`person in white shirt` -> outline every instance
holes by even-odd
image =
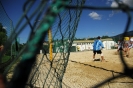
[[[133,48],[133,40],[130,36],[129,40],[125,41],[124,42],[124,46],[123,50],[125,51],[126,57],[129,57],[130,53],[130,49]]]
[[[130,37],[130,42],[129,49],[133,48],[133,37]]]

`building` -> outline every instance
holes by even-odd
[[[74,43],[71,45],[76,47],[76,51],[80,51],[93,50],[93,46],[94,40],[76,40],[72,42]],[[104,49],[112,49],[112,46],[115,46],[116,44],[115,40],[114,42],[112,38],[109,38],[105,39],[101,39],[102,43],[103,41]]]
[[[94,40],[74,40],[71,48],[70,51],[71,52],[86,51],[93,50],[93,46]],[[69,42],[67,39],[65,42],[64,40],[64,47],[61,42],[62,41],[57,41],[53,42],[53,48],[52,46],[53,50],[53,53],[62,52],[68,52]],[[112,38],[108,38],[106,39],[101,39],[101,41],[102,41],[104,46],[104,50],[108,49],[112,49],[113,48],[111,47],[116,45],[115,40],[114,42]],[[43,45],[43,51],[46,51],[44,52],[49,53],[49,47],[48,42],[44,42]],[[40,52],[41,53],[43,53],[41,49]]]

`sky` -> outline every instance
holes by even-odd
[[[77,31],[75,37],[78,38],[87,38],[101,36],[106,36],[104,35],[113,36],[119,34],[123,32],[126,26],[127,18],[127,14],[119,10],[99,10],[83,9],[78,26]],[[13,22],[13,24],[15,27],[17,23],[23,12],[22,7],[24,3],[27,0],[0,0],[2,3],[5,10],[10,18]],[[101,6],[108,7],[116,7],[118,6],[116,2],[113,0],[86,0],[85,4],[86,6],[90,6],[103,7]],[[27,27],[19,36],[20,40],[20,43],[25,43],[27,38],[28,38],[28,33],[29,35],[30,29],[29,31]],[[120,3],[124,3],[130,7],[132,8],[133,6],[133,0],[120,0]],[[133,30],[133,19],[130,25],[129,30]],[[133,12],[130,12],[131,16],[133,16]],[[37,0],[39,1],[41,0]]]
[[[107,11],[106,9],[106,11],[102,10],[98,11],[99,10],[83,10],[83,13],[82,13],[78,28],[77,30],[76,37],[80,38],[81,37],[95,37],[100,36],[107,35],[111,36],[119,34],[123,32],[125,28],[127,20],[127,14],[126,14],[121,11],[111,10]],[[112,7],[117,7],[117,3],[116,5],[115,1],[111,0],[86,0],[86,1],[85,5],[90,6],[103,7],[101,6]],[[120,0],[122,1],[128,5],[131,6],[133,6],[133,0]],[[133,30],[133,20],[132,23],[131,22],[129,30]],[[130,14],[133,16],[133,13]]]

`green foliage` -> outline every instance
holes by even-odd
[[[4,55],[2,58],[2,63],[3,63],[9,60],[10,58],[10,56]]]
[[[4,34],[6,33],[0,32],[0,45],[3,45],[7,39],[7,36]]]
[[[11,56],[11,49],[8,49],[5,53],[5,55]]]
[[[111,38],[109,36],[103,36],[101,37],[102,39]]]
[[[19,44],[18,42],[19,50],[20,50],[24,48],[26,44],[22,43],[24,44]]]
[[[0,22],[0,45],[3,45],[7,39],[7,33],[5,29],[4,29],[2,24]]]
[[[89,40],[93,40],[97,38],[89,38]]]
[[[7,34],[6,30],[4,29],[2,23],[0,23],[0,32],[2,32],[6,34]]]

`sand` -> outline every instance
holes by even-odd
[[[91,88],[93,87],[98,88],[96,87],[105,88],[133,88],[133,76],[132,74],[132,78],[127,75],[124,75],[122,74],[129,71],[124,71],[124,66],[120,58],[120,56],[116,51],[118,50],[114,49],[111,49],[113,50],[102,50],[104,57],[106,61],[103,62],[99,61],[93,61],[93,51],[74,52],[71,52],[68,64],[66,70],[66,71],[63,78],[63,84],[64,82],[63,88],[67,87],[65,86],[72,88]],[[127,59],[127,57],[124,57],[124,61],[125,61],[127,66],[131,69],[132,68],[133,70],[133,49],[130,50],[130,55]],[[100,55],[96,55],[96,58],[100,58]],[[131,73],[131,71],[128,72]],[[121,77],[119,77],[116,76],[120,76]],[[132,73],[133,75],[133,72]],[[110,80],[111,79],[113,80]]]

